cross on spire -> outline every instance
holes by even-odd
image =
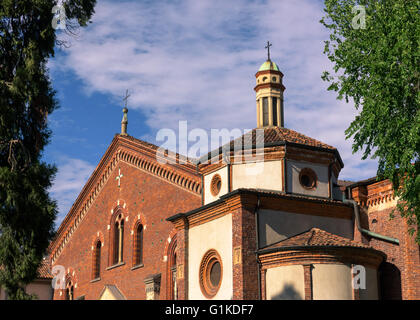
[[[127,109],[127,103],[128,99],[130,96],[128,93],[128,88],[126,91],[126,94],[124,98],[123,99],[124,103],[125,101],[125,106]]]
[[[273,45],[268,41],[267,40],[267,45],[265,47],[268,51],[268,59],[266,60],[271,61],[270,58],[270,47]]]

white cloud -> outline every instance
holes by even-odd
[[[335,99],[335,94],[326,91],[327,85],[320,78],[322,71],[332,67],[323,53],[323,41],[329,36],[319,21],[322,15],[322,3],[311,0],[289,1],[257,1],[185,0],[181,1],[128,2],[102,1],[98,2],[92,25],[81,31],[80,40],[73,42],[71,47],[57,57],[52,65],[53,69],[72,70],[85,85],[86,93],[99,92],[111,95],[115,100],[115,105],[119,106],[126,87],[131,91],[129,107],[133,109],[141,109],[146,116],[151,130],[150,137],[162,127],[177,128],[179,120],[188,120],[189,128],[253,128],[256,122],[255,110],[254,75],[266,56],[264,45],[268,39],[273,43],[272,56],[284,74],[285,94],[285,123],[287,127],[332,145],[338,148],[345,164],[341,177],[355,180],[374,176],[376,169],[376,161],[360,162],[360,155],[351,155],[351,141],[345,141],[344,132],[356,114],[353,107]]]
[[[51,192],[52,198],[57,200],[59,214],[56,220],[56,226],[60,225],[66,214],[67,214],[83,187],[95,168],[95,166],[83,160],[65,157],[60,157],[57,163],[58,171],[52,187],[51,188]]]

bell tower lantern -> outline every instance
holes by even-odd
[[[285,88],[282,82],[283,75],[276,64],[270,59],[270,46],[273,46],[268,40],[266,48],[268,51],[268,58],[261,66],[256,75],[256,86],[254,89],[256,92],[257,116],[257,127],[260,128],[272,126],[277,126],[284,127],[283,94]]]

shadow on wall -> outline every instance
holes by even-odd
[[[272,295],[272,300],[303,300],[303,298],[300,294],[300,293],[296,291],[294,285],[292,284],[287,284],[287,282],[284,286],[283,290],[279,293],[273,296]]]
[[[387,262],[383,262],[379,268],[380,291],[381,295],[380,298],[384,300],[402,300],[401,281],[401,275],[400,271],[394,264]]]

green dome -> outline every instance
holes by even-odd
[[[273,62],[269,60],[268,60],[264,62],[259,69],[258,72],[260,71],[271,70],[280,71],[277,65]]]

